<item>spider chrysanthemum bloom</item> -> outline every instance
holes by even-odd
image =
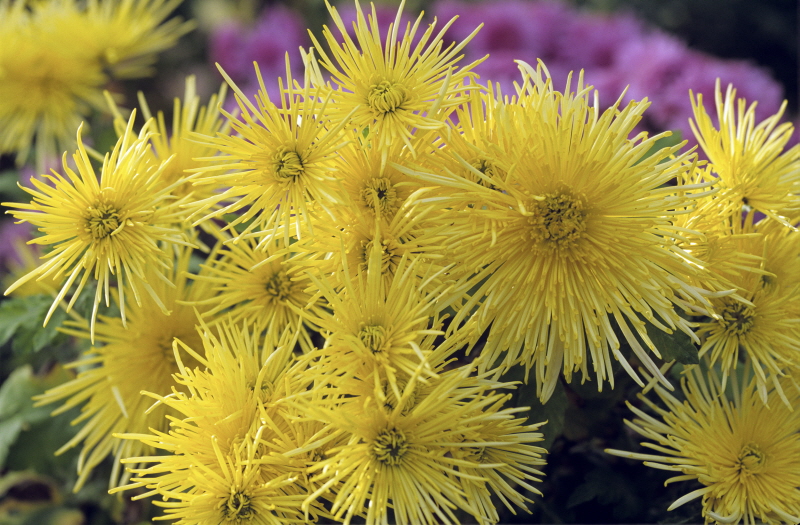
[[[788,226],[792,226],[791,221],[800,209],[800,144],[783,151],[794,130],[792,123],[779,123],[786,105],[785,101],[778,113],[756,124],[755,103],[747,106],[745,99],[736,99],[736,90],[729,86],[723,99],[718,80],[715,93],[716,117],[720,127],[715,127],[703,104],[702,94],[692,99],[694,118],[690,123],[698,142],[710,161],[712,171],[721,181],[721,192],[730,200],[750,207]]]
[[[316,369],[329,378],[352,377],[377,386],[387,384],[396,397],[400,396],[399,382],[419,373],[429,376],[434,373],[428,358],[432,352],[434,339],[442,333],[431,319],[436,311],[436,303],[445,292],[442,286],[427,290],[420,290],[416,267],[421,259],[403,256],[389,283],[385,284],[381,269],[382,263],[379,248],[373,247],[369,255],[369,262],[366,268],[352,269],[345,263],[339,271],[344,275],[336,280],[323,276],[309,276],[329,304],[330,312],[300,312],[327,335],[324,348],[314,351]],[[342,289],[335,287],[334,282],[343,282]],[[454,335],[448,343],[453,344],[459,339]]]
[[[514,140],[506,134],[511,130],[497,124],[507,118],[507,105],[493,103],[503,96],[489,83],[486,91],[472,91],[467,95],[465,104],[458,107],[455,113],[457,124],[452,125],[452,131],[437,141],[438,148],[427,158],[420,159],[420,163],[427,166],[431,171],[448,171],[454,176],[458,176],[491,189],[497,189],[496,180],[503,184],[513,162],[513,156],[509,155]]]
[[[540,470],[546,463],[542,456],[547,450],[531,444],[544,440],[539,428],[545,423],[528,424],[525,419],[513,416],[528,410],[524,407],[502,408],[510,395],[498,398],[492,405],[482,408],[483,412],[493,417],[477,418],[465,433],[460,444],[452,448],[451,455],[465,462],[458,466],[458,471],[466,475],[459,480],[468,500],[481,513],[475,516],[483,523],[497,523],[500,519],[491,497],[493,492],[512,513],[516,514],[515,506],[529,512],[526,503],[533,503],[532,499],[525,495],[526,490],[541,496],[541,492],[531,483],[540,481],[544,473]]]
[[[257,65],[255,66],[260,88],[254,105],[223,71],[225,78],[235,92],[240,111],[238,117],[221,110],[230,122],[233,133],[206,137],[198,135],[194,137],[223,154],[211,159],[212,165],[202,168],[195,184],[227,189],[196,203],[201,207],[197,214],[215,208],[195,223],[245,210],[227,225],[228,229],[250,221],[239,236],[263,235],[263,242],[271,242],[279,225],[283,226],[283,238],[287,245],[291,234],[300,238],[304,232],[313,233],[309,218],[309,209],[316,205],[333,217],[332,206],[341,203],[332,162],[345,141],[339,132],[348,119],[336,120],[329,129],[327,102],[320,99],[320,90],[313,90],[307,85],[300,92],[289,95],[283,88],[283,79],[279,80],[282,92],[280,107],[271,101]],[[287,85],[293,84],[287,55]]]
[[[702,340],[700,355],[708,353],[711,363],[721,363],[723,382],[736,371],[742,351],[746,352],[753,368],[759,396],[765,404],[768,400],[768,390],[772,390],[790,407],[790,400],[785,397],[780,378],[786,370],[797,366],[800,349],[800,274],[796,264],[800,256],[800,234],[775,221],[763,220],[754,227],[746,223],[747,230],[764,237],[751,244],[751,254],[764,257],[758,271],[743,272],[731,281],[737,288],[737,295],[712,299],[719,317],[702,321],[697,324],[697,334]]]
[[[244,321],[255,330],[264,330],[276,345],[277,339],[289,325],[296,326],[301,319],[296,310],[304,310],[315,316],[324,315],[325,302],[308,291],[312,284],[307,275],[301,271],[305,257],[285,248],[282,240],[278,239],[265,246],[263,250],[256,249],[257,240],[249,239],[236,243],[229,243],[214,250],[209,259],[194,278],[209,284],[210,292],[206,297],[199,298],[199,302],[208,310],[205,315],[212,317],[224,312],[225,318],[235,322]],[[308,331],[304,329],[299,334],[299,343],[307,351],[313,347]],[[315,329],[312,324],[309,329]]]
[[[0,153],[16,153],[18,165],[26,162],[35,138],[37,166],[42,170],[45,160],[57,157],[65,150],[74,148],[74,131],[91,110],[105,111],[102,90],[110,78],[130,78],[151,74],[156,54],[172,46],[193,25],[173,19],[163,23],[181,0],[121,0],[112,2],[64,0],[29,2],[22,0],[7,0],[0,3],[0,87]]]
[[[448,226],[446,214],[436,214],[436,209],[429,206],[417,206],[409,199],[402,203],[389,224],[381,224],[372,213],[361,213],[358,209],[340,210],[336,221],[315,221],[315,237],[304,239],[293,245],[293,249],[304,254],[305,261],[297,261],[314,266],[316,270],[330,278],[334,289],[343,286],[341,268],[345,263],[354,273],[359,269],[366,271],[372,247],[377,246],[380,252],[380,269],[385,285],[389,286],[403,257],[420,259],[415,265],[418,282],[443,270],[445,238]]]
[[[738,289],[734,282],[750,271],[764,276],[762,251],[764,243],[762,234],[755,231],[752,222],[752,215],[743,219],[741,203],[733,203],[727,198],[716,192],[699,199],[697,205],[690,213],[676,217],[675,225],[683,229],[677,244],[700,271],[697,280],[703,288],[710,290],[726,291]],[[717,180],[704,169],[699,169],[693,180],[685,182],[689,184]]]
[[[63,400],[63,405],[54,411],[54,415],[81,405],[81,416],[73,422],[83,424],[80,431],[57,452],[83,444],[78,463],[78,478],[74,491],[79,490],[89,478],[94,467],[110,455],[116,459],[110,482],[111,488],[127,479],[127,474],[119,472],[119,459],[150,454],[154,450],[138,441],[122,441],[111,434],[127,432],[139,433],[154,429],[167,430],[166,414],[176,415],[175,411],[162,404],[150,409],[153,400],[140,394],[144,390],[167,396],[175,388],[184,390],[172,377],[179,370],[173,351],[173,340],[178,339],[192,347],[201,347],[201,339],[195,328],[198,323],[194,308],[179,303],[206,296],[210,292],[204,283],[190,284],[186,275],[192,250],[182,249],[168,284],[155,276],[155,269],[150,269],[153,285],[171,313],[164,314],[150,296],[144,296],[141,306],[133,305],[128,311],[128,328],[124,328],[120,319],[100,316],[95,333],[95,340],[102,344],[92,348],[81,358],[68,366],[79,371],[75,378],[38,396],[38,404],[47,404]],[[67,322],[66,333],[81,338],[90,338],[88,323]],[[197,362],[190,355],[184,354],[183,359],[187,366],[196,366]]]
[[[285,331],[277,348],[247,328],[225,323],[214,334],[204,325],[202,335],[202,354],[180,345],[203,366],[191,370],[179,352],[177,382],[185,388],[169,395],[147,394],[179,414],[170,420],[169,433],[152,429],[147,433],[121,435],[124,439],[138,441],[168,453],[159,456],[131,458],[124,461],[134,473],[130,484],[117,490],[143,487],[148,490],[136,498],[159,496],[162,500],[153,503],[166,509],[164,519],[176,519],[180,524],[209,523],[251,523],[263,524],[296,523],[304,520],[300,505],[309,491],[300,481],[306,465],[306,453],[315,448],[315,443],[295,443],[289,417],[293,415],[280,401],[287,396],[306,391],[309,385],[292,367],[292,350],[296,337],[292,327]],[[319,508],[312,504],[311,513],[316,514]],[[145,468],[137,463],[152,463]],[[319,437],[305,435],[310,441]]]
[[[520,362],[535,372],[541,397],[547,400],[562,370],[567,379],[577,370],[585,377],[592,371],[600,389],[605,381],[613,382],[612,362],[617,359],[631,376],[640,381],[620,350],[619,333],[645,367],[667,384],[652,358],[659,353],[646,334],[647,321],[667,333],[677,329],[694,337],[688,322],[675,312],[693,303],[700,309],[709,303],[689,278],[695,271],[675,247],[674,216],[687,212],[705,187],[666,184],[685,172],[689,153],[678,154],[679,145],[646,156],[657,137],[629,136],[648,104],[645,100],[619,107],[619,101],[603,112],[589,100],[591,88],[579,78],[572,93],[569,82],[564,94],[553,89],[546,69],[521,63],[524,79],[518,101],[510,104],[501,123],[510,146],[507,175],[491,180],[502,192],[471,181],[457,174],[412,172],[426,182],[445,185],[460,192],[441,200],[441,206],[454,209],[467,218],[455,220],[450,232],[451,253],[447,257],[473,273],[461,280],[476,290],[465,302],[451,326],[456,326],[473,314],[483,329],[490,329],[483,353],[486,366],[501,358],[504,368]]]
[[[137,78],[153,74],[157,55],[174,46],[179,38],[194,28],[194,22],[184,21],[177,17],[167,20],[183,0],[117,0],[113,2],[98,0],[89,0],[82,5],[72,0],[61,0],[73,6],[72,16],[63,19],[60,24],[64,33],[74,40],[87,54],[92,57],[115,78]]]
[[[119,303],[123,325],[126,321],[126,305],[132,300],[141,306],[143,291],[152,298],[159,309],[167,311],[153,283],[160,278],[146,271],[150,265],[169,271],[172,265],[171,251],[163,249],[162,245],[189,245],[185,235],[177,226],[184,215],[170,194],[172,187],[160,185],[160,174],[168,165],[168,160],[156,165],[148,162],[152,121],[144,125],[138,136],[131,133],[135,113],[128,122],[128,129],[118,141],[110,154],[106,154],[98,177],[81,140],[81,129],[78,130],[78,151],[72,156],[78,171],[70,168],[65,153],[63,159],[63,174],[54,171],[43,176],[44,180],[31,178],[34,188],[23,188],[34,197],[30,204],[2,203],[13,209],[8,212],[21,222],[29,222],[43,234],[30,242],[53,248],[41,258],[41,265],[17,281],[6,290],[7,294],[31,279],[63,278],[64,282],[45,320],[45,324],[63,298],[77,285],[67,306],[70,310],[90,279],[97,283],[90,325],[93,334],[99,304],[104,299],[107,306],[110,302],[110,286],[115,282],[119,295]]]
[[[61,1],[40,2],[32,3],[17,0],[0,2],[0,72],[0,153],[16,154],[17,165],[28,161],[35,139],[37,168],[41,171],[47,159],[57,158],[64,150],[74,148],[75,131],[83,118],[93,109],[102,111],[104,107],[102,87],[108,80],[100,65],[79,46],[54,30],[54,24],[71,12],[70,6]]]
[[[493,505],[488,495],[489,489],[523,507],[525,499],[508,482],[536,491],[530,483],[537,480],[543,449],[530,445],[543,439],[536,425],[521,425],[521,420],[513,420],[509,415],[519,410],[501,408],[508,395],[497,393],[494,389],[512,386],[486,380],[486,374],[476,376],[474,366],[464,366],[427,378],[414,374],[403,384],[398,398],[387,389],[364,382],[363,389],[353,389],[355,382],[329,389],[327,398],[296,401],[303,411],[327,423],[331,430],[346,435],[346,443],[330,448],[323,459],[311,468],[321,486],[306,502],[311,501],[328,489],[334,493],[332,513],[347,524],[355,515],[366,515],[366,523],[459,523],[452,510],[458,507],[485,523],[491,520]],[[488,496],[479,500],[468,497],[477,492]]]
[[[686,400],[679,399],[658,385],[654,388],[664,407],[643,396],[639,396],[655,415],[628,404],[637,417],[625,424],[651,441],[641,443],[655,453],[638,453],[607,449],[612,454],[644,461],[645,465],[677,473],[666,483],[693,480],[703,485],[675,501],[669,511],[701,496],[705,523],[746,524],[765,523],[770,524],[797,523],[800,519],[800,412],[785,405],[774,390],[769,391],[769,409],[759,397],[757,384],[749,370],[740,378],[733,374],[726,389],[722,387],[719,374],[704,360],[701,364],[685,370],[681,385]],[[795,407],[798,401],[797,389],[788,389]]]
[[[385,34],[380,31],[374,6],[371,14],[366,16],[356,1],[355,39],[350,37],[347,27],[335,8],[328,6],[331,16],[342,41],[326,26],[323,30],[324,47],[311,33],[315,53],[319,54],[321,66],[328,71],[337,89],[328,88],[325,95],[331,98],[330,118],[336,120],[352,113],[352,122],[358,130],[368,129],[369,134],[378,137],[376,142],[379,148],[403,141],[411,151],[415,150],[411,141],[414,130],[436,129],[444,127],[444,119],[449,111],[460,102],[460,94],[477,86],[465,86],[465,82],[475,77],[471,70],[479,61],[460,68],[456,66],[464,47],[478,29],[462,42],[445,46],[443,36],[453,21],[448,22],[438,33],[434,33],[436,22],[432,23],[419,38],[419,42],[413,43],[422,22],[422,14],[404,29],[401,26],[402,2],[394,22]],[[318,64],[312,62],[312,69],[316,69]],[[322,84],[322,79],[317,77],[316,82]]]
[[[340,155],[336,163],[337,171],[341,180],[341,185],[346,195],[349,209],[358,209],[364,217],[378,218],[387,225],[391,223],[398,211],[408,198],[420,186],[417,181],[396,169],[387,162],[403,163],[409,153],[402,143],[395,143],[385,148],[380,148],[371,140],[358,140],[357,136],[339,151]]]

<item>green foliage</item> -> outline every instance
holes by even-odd
[[[601,505],[613,505],[612,516],[617,519],[624,520],[640,512],[641,503],[635,492],[635,484],[610,468],[604,466],[588,471],[585,475],[583,483],[576,488],[567,501],[567,509],[596,499]]]
[[[676,361],[682,364],[699,364],[698,349],[687,334],[679,331],[668,334],[648,323],[646,326],[648,336],[661,354],[664,361]]]
[[[536,393],[535,380],[528,383],[520,385],[516,396],[516,405],[529,407],[529,411],[526,415],[530,423],[547,421],[546,425],[542,426],[541,430],[544,435],[544,441],[535,444],[549,450],[556,438],[562,434],[568,405],[568,401],[565,390],[561,382],[558,382],[552,395],[545,405],[541,403]],[[518,366],[506,376],[514,373],[519,374],[524,367]]]
[[[16,369],[0,387],[0,468],[5,467],[7,462],[14,462],[18,463],[24,459],[15,454],[13,458],[9,458],[9,452],[22,432],[28,431],[35,425],[46,421],[50,424],[49,417],[52,407],[34,407],[32,397],[65,381],[69,375],[60,367],[56,367],[48,376],[40,377],[34,375],[31,367],[27,365]],[[53,436],[62,441],[65,433],[63,428]],[[31,452],[35,455],[42,453],[34,448]]]
[[[19,175],[17,171],[10,170],[0,172],[0,195],[7,196],[9,201],[24,202],[30,200],[30,195],[23,190],[18,186],[19,180]]]
[[[47,326],[42,327],[46,315],[52,304],[53,299],[47,295],[42,294],[24,297],[13,298],[0,303],[0,346],[11,340],[12,348],[15,354],[22,354],[39,351],[52,342],[58,335],[57,329],[67,317],[67,313],[60,308],[55,311]]]

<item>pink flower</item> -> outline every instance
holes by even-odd
[[[237,23],[230,23],[222,26],[212,34],[209,44],[211,61],[219,63],[232,80],[249,96],[255,93],[258,88],[253,62],[258,63],[270,98],[277,101],[279,96],[277,78],[286,76],[285,56],[288,51],[290,57],[292,74],[300,78],[304,72],[299,46],[308,47],[310,43],[303,19],[294,11],[282,5],[274,5],[265,9],[251,29]]]

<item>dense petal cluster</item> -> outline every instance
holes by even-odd
[[[0,152],[15,154],[19,165],[26,163],[35,140],[37,165],[41,171],[45,160],[58,157],[63,150],[74,147],[73,137],[78,126],[91,110],[103,111],[105,107],[102,90],[111,78],[134,78],[149,74],[157,54],[173,45],[181,35],[190,30],[192,25],[175,18],[163,23],[182,0],[122,0],[114,2],[59,0],[29,3],[23,0],[7,0],[0,3],[0,38],[4,43],[0,50]]]
[[[23,188],[34,197],[30,204],[3,203],[14,209],[10,212],[17,220],[35,225],[43,234],[32,242],[51,247],[38,267],[15,282],[6,290],[7,294],[31,279],[55,278],[63,282],[46,319],[45,324],[66,294],[73,293],[66,310],[71,308],[89,281],[96,283],[90,329],[93,335],[99,304],[104,300],[109,307],[112,280],[117,286],[122,322],[126,322],[126,306],[132,301],[141,306],[144,293],[148,294],[162,311],[166,311],[163,299],[154,287],[154,279],[161,279],[157,273],[148,277],[147,268],[152,266],[167,271],[172,268],[172,259],[161,245],[189,245],[190,241],[180,226],[183,214],[178,203],[170,192],[174,184],[166,187],[160,181],[161,174],[167,167],[170,161],[151,162],[149,154],[152,120],[145,124],[138,135],[132,132],[135,113],[129,120],[125,131],[110,154],[106,155],[98,178],[78,131],[78,150],[72,157],[77,170],[70,167],[65,153],[63,159],[63,174],[54,170],[42,180],[31,178],[34,188]]]
[[[670,510],[701,496],[705,523],[797,523],[800,519],[800,414],[782,403],[776,390],[768,391],[769,408],[760,398],[758,385],[751,372],[733,378],[726,388],[721,382],[719,373],[705,359],[702,364],[688,369],[684,373],[681,384],[685,400],[680,399],[659,386],[654,388],[663,407],[642,395],[642,400],[655,415],[629,404],[637,418],[627,425],[648,440],[642,444],[655,453],[638,453],[608,450],[612,454],[645,461],[648,466],[678,473],[666,483],[690,480],[698,482],[703,486],[681,497],[670,506]],[[797,407],[798,391],[792,388],[792,405]]]
[[[70,367],[76,376],[38,397],[40,404],[61,402],[56,414],[80,407],[79,430],[61,449],[80,446],[77,489],[88,484],[106,459],[113,458],[112,492],[132,490],[164,510],[159,518],[187,525],[336,521],[374,524],[497,523],[506,511],[529,510],[544,474],[543,424],[522,405],[535,393],[543,404],[577,375],[603,389],[622,371],[657,394],[665,408],[643,396],[632,427],[656,454],[614,451],[703,484],[672,507],[701,496],[707,522],[796,521],[800,513],[797,367],[800,335],[799,147],[785,149],[793,127],[779,123],[780,113],[758,123],[753,106],[716,87],[717,120],[706,113],[701,95],[693,98],[696,137],[708,162],[667,137],[637,131],[651,102],[611,90],[602,93],[617,101],[606,108],[581,73],[554,72],[522,62],[512,95],[491,81],[481,85],[475,71],[481,60],[461,65],[462,55],[479,32],[473,28],[450,44],[454,18],[440,26],[405,16],[402,5],[386,21],[377,7],[364,11],[356,1],[353,9],[328,8],[333,22],[303,55],[301,76],[285,58],[286,77],[274,83],[255,66],[258,90],[252,97],[240,70],[223,73],[237,108],[221,109],[227,86],[202,105],[192,76],[174,106],[171,124],[141,96],[131,116],[108,95],[117,141],[98,169],[78,127],[78,152],[50,174],[31,179],[31,203],[4,203],[16,219],[37,229],[41,260],[7,288],[14,294],[33,282],[54,297],[45,324],[61,306],[73,316],[60,330],[93,346]],[[96,92],[107,79],[139,76],[189,25],[166,19],[179,0],[45,1],[0,1],[0,75],[26,64],[17,83],[0,82],[0,150],[26,155],[33,139],[40,153],[76,128],[83,111],[103,105]],[[680,392],[674,392],[662,357],[685,364]],[[520,364],[519,378],[533,376],[530,390],[503,375]],[[81,318],[78,299],[92,289],[91,313]],[[32,44],[33,26],[52,20]],[[29,90],[31,105],[13,105]],[[81,37],[58,47],[76,29]]]

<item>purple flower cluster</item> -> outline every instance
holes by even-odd
[[[293,76],[302,77],[303,67],[299,47],[310,47],[310,39],[307,34],[305,21],[297,12],[281,5],[273,5],[265,9],[250,28],[236,22],[226,22],[212,33],[209,44],[210,59],[212,63],[218,63],[248,97],[259,89],[252,62],[258,63],[262,76],[271,99],[277,102],[279,96],[277,78],[286,76],[285,55],[289,53]]]
[[[714,85],[718,77],[724,87],[730,83],[736,87],[738,95],[750,101],[758,100],[757,118],[762,119],[777,112],[783,99],[782,87],[763,69],[747,61],[723,60],[689,48],[679,39],[645,25],[630,14],[605,15],[578,11],[561,2],[549,1],[501,0],[479,3],[450,0],[440,0],[432,10],[439,20],[448,20],[458,14],[458,19],[449,32],[449,37],[455,40],[463,39],[482,22],[485,26],[466,49],[465,60],[473,60],[489,54],[489,58],[476,69],[483,82],[490,80],[500,83],[504,93],[513,94],[513,81],[520,79],[514,59],[519,59],[535,65],[537,59],[542,59],[553,77],[554,87],[563,90],[568,72],[584,70],[586,81],[597,88],[602,105],[611,105],[627,86],[626,100],[648,98],[652,103],[643,126],[650,131],[677,130],[694,144],[688,120],[692,116],[689,92],[700,93],[713,107]]]

